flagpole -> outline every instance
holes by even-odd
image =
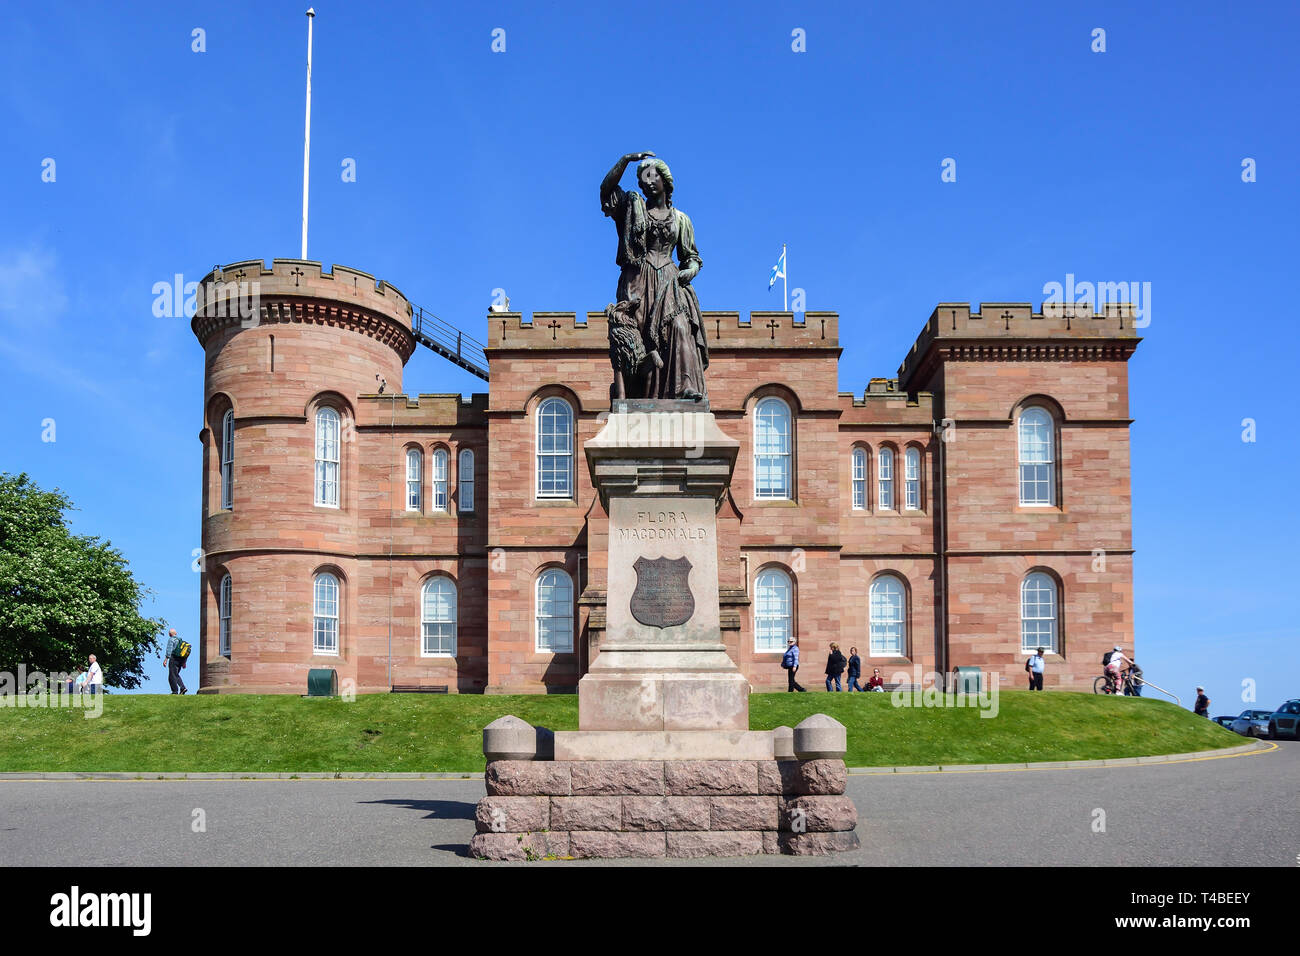
[[[783,270],[783,311],[789,311],[788,304],[788,261],[786,244],[783,242],[783,250],[782,259],[784,267]]]
[[[305,11],[308,19],[307,69],[304,147],[302,216],[301,259],[307,259],[308,205],[310,136],[311,106],[311,70],[312,48],[312,22],[315,16],[313,7]]]

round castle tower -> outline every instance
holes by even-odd
[[[401,392],[402,369],[415,347],[409,302],[397,289],[362,272],[337,265],[327,274],[318,262],[277,258],[269,271],[260,259],[217,268],[202,280],[191,327],[205,351],[201,589],[199,651],[201,692],[303,692],[311,667],[336,669],[339,679],[365,683],[357,628],[341,626],[356,619],[356,595],[365,586],[358,564],[361,462],[356,450],[356,397],[377,392],[382,377],[389,392]],[[278,633],[250,633],[249,621],[285,622]]]

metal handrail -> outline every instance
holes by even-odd
[[[471,373],[485,380],[489,380],[488,363],[484,344],[434,314],[426,311],[418,306],[413,306],[412,319],[412,331],[417,341]]]

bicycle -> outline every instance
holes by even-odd
[[[1094,679],[1094,694],[1129,695],[1135,695],[1134,690],[1135,686],[1134,679],[1126,670],[1121,681],[1116,682],[1108,675],[1101,675]]]

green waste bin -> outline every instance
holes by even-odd
[[[338,695],[338,684],[337,671],[333,669],[309,669],[308,682],[308,697],[333,697]]]
[[[978,666],[956,666],[954,670],[954,692],[964,694],[977,694],[981,693],[982,673]]]

